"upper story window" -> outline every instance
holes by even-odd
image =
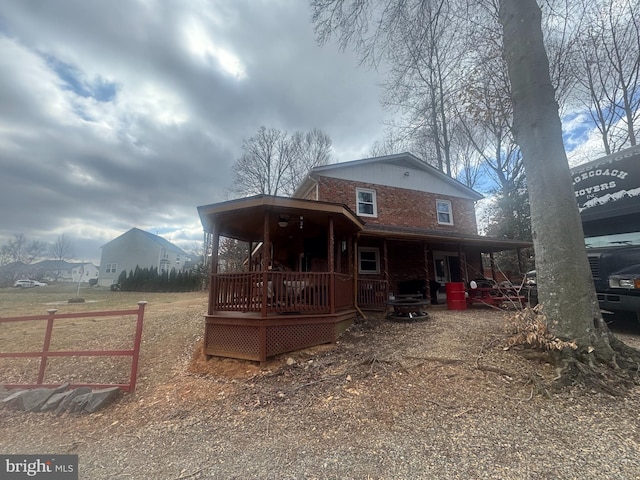
[[[453,221],[452,206],[451,202],[447,200],[436,200],[437,216],[438,224],[449,225],[453,225]]]
[[[378,248],[362,247],[358,249],[358,267],[359,273],[364,274],[375,274],[380,273],[379,250]]]
[[[116,273],[117,265],[117,263],[107,263],[106,265],[105,272],[108,273]]]
[[[373,217],[377,216],[376,194],[375,190],[359,188],[356,188],[356,196],[357,214],[361,216],[366,216]]]

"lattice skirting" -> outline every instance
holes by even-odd
[[[204,354],[208,355],[260,361],[265,361],[268,357],[317,345],[334,342],[351,324],[355,316],[355,311],[350,310],[331,315],[313,316],[297,316],[275,317],[250,319],[245,317],[233,318],[228,315],[218,317],[214,315],[206,317]]]

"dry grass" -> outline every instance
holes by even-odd
[[[55,285],[29,289],[0,289],[0,318],[23,316],[45,315],[48,309],[57,309],[57,314],[82,312],[87,314],[87,318],[55,320],[51,339],[50,350],[115,350],[132,348],[135,331],[136,316],[92,317],[91,311],[124,310],[137,310],[137,301],[147,301],[143,331],[142,356],[157,355],[152,361],[158,365],[152,371],[161,370],[165,365],[161,350],[165,347],[168,355],[173,355],[171,337],[184,346],[184,342],[194,341],[199,334],[205,309],[206,297],[205,293],[165,293],[112,292],[108,289],[84,287],[80,292],[86,303],[68,303],[68,299],[75,297],[77,293],[77,285]],[[48,360],[45,383],[128,383],[131,363],[131,357],[85,357],[57,358],[53,357]],[[41,351],[47,322],[43,320],[0,323],[0,352]],[[0,359],[0,371],[4,383],[33,383],[36,379],[40,359]],[[178,323],[172,325],[168,317],[180,319]],[[194,312],[185,320],[184,313]]]
[[[81,293],[96,304],[58,306],[67,311],[131,308],[139,300],[147,300],[138,390],[103,412],[89,416],[34,414],[0,411],[0,451],[7,453],[78,453],[82,478],[100,479],[127,478],[189,479],[203,478],[489,478],[522,479],[547,478],[640,478],[640,424],[637,420],[640,392],[635,388],[622,399],[576,388],[544,396],[555,370],[544,355],[527,351],[505,351],[507,314],[489,308],[460,311],[432,308],[429,321],[414,323],[391,323],[376,315],[351,327],[335,345],[321,346],[277,357],[263,367],[254,363],[228,359],[204,359],[200,345],[206,301],[206,294],[141,295],[91,290]],[[74,292],[16,291],[0,291],[1,316],[32,314],[70,296]],[[640,347],[637,334],[626,334],[623,339]]]

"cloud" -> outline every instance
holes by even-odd
[[[100,246],[134,226],[184,242],[200,242],[203,237],[195,206],[223,200],[232,182],[232,164],[239,155],[243,139],[252,136],[261,125],[292,131],[320,128],[331,136],[338,161],[363,157],[373,142],[381,136],[383,116],[375,72],[360,69],[355,54],[341,53],[334,44],[320,48],[314,41],[309,8],[304,2],[237,0],[94,2],[63,0],[52,2],[19,2],[0,0],[0,146],[0,205],[0,245],[19,232],[31,239],[52,242],[62,233],[75,241],[78,259],[99,261]]]

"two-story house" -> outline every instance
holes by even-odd
[[[106,244],[102,248],[100,270],[98,280],[98,285],[108,287],[116,283],[122,271],[128,272],[135,270],[136,266],[143,268],[157,268],[158,272],[169,272],[175,268],[177,272],[183,270],[187,264],[191,264],[193,260],[192,256],[183,251],[180,247],[157,235],[136,228],[132,228]]]
[[[482,277],[483,271],[480,253],[522,247],[524,243],[485,238],[478,235],[475,213],[475,202],[481,199],[481,195],[408,153],[399,154],[315,167],[296,191],[295,196],[309,199],[340,202],[350,207],[365,223],[359,238],[357,253],[358,271],[363,288],[378,290],[372,280],[384,280],[384,289],[397,293],[418,293],[414,290],[427,291],[427,280],[432,290],[424,293],[435,296],[440,288],[448,282],[457,282]],[[375,299],[361,299],[365,305]]]
[[[208,354],[264,361],[267,357],[316,344],[331,342],[349,325],[359,309],[385,307],[390,292],[437,297],[440,286],[448,282],[465,282],[483,276],[482,253],[529,247],[530,243],[513,240],[489,238],[477,234],[474,205],[482,196],[410,154],[405,153],[317,167],[312,170],[291,198],[261,195],[198,207],[203,227],[213,238],[209,305],[206,317],[204,352]],[[221,235],[248,242],[246,272],[218,273],[217,250]]]

